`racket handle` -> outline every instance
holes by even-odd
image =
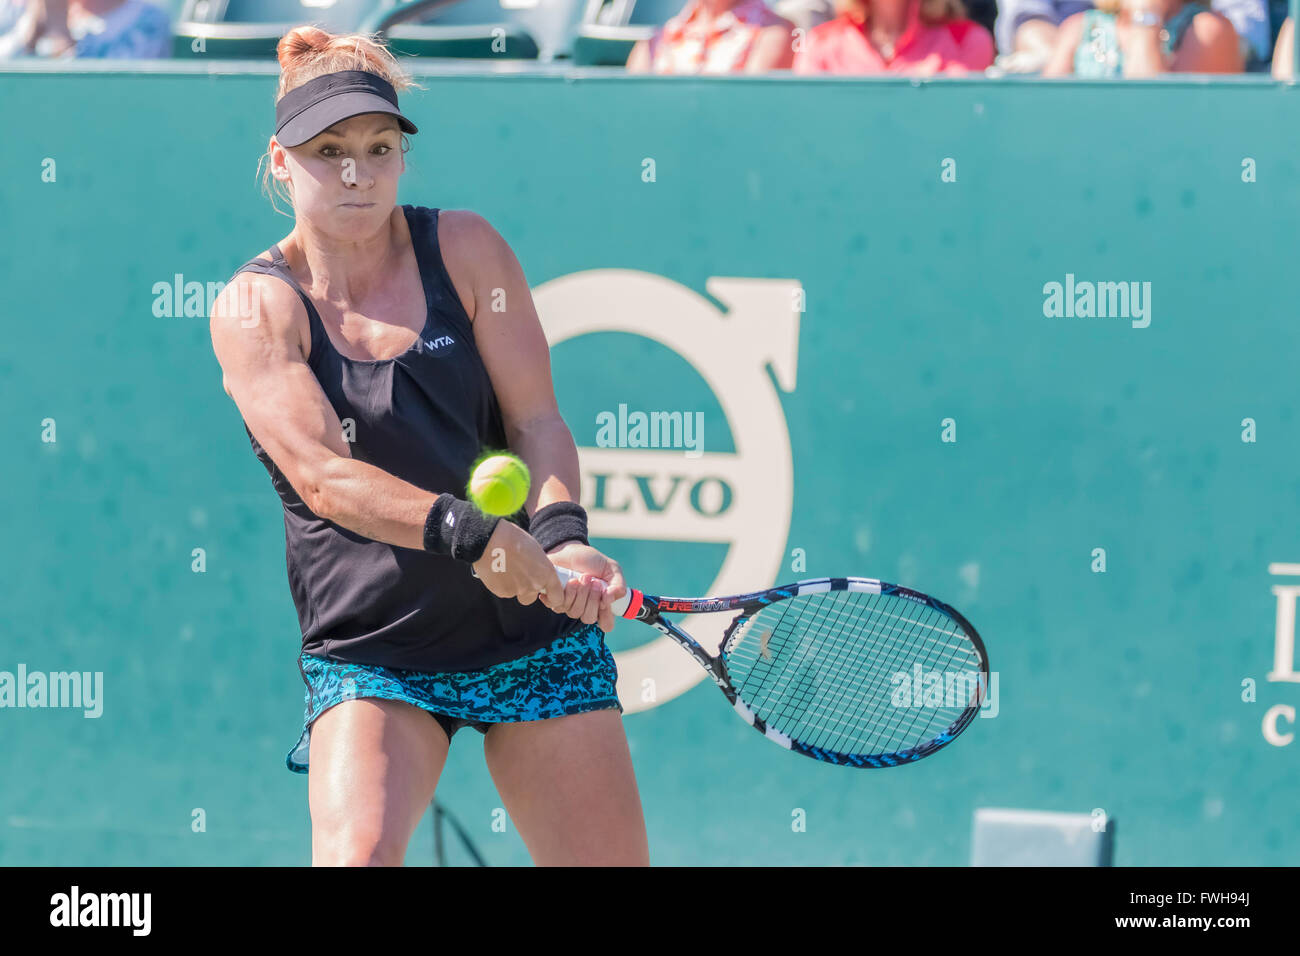
[[[633,592],[629,587],[625,594],[611,604],[611,609],[617,618],[623,616],[629,604]],[[582,573],[556,566],[556,570],[562,586],[567,584],[569,580],[581,578]],[[602,588],[606,585],[601,581]]]

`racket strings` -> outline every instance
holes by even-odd
[[[917,739],[922,730],[928,730],[936,721],[943,720],[943,727],[952,722],[946,713],[925,712],[919,709],[911,710],[911,721],[904,726],[908,711],[891,721],[891,714],[885,709],[894,707],[892,691],[898,686],[894,678],[907,670],[908,648],[916,649],[922,640],[929,640],[924,646],[929,655],[924,670],[930,670],[937,664],[950,665],[959,635],[945,614],[908,602],[905,606],[923,613],[910,618],[885,611],[879,605],[880,595],[870,596],[873,603],[863,604],[862,620],[854,624],[865,624],[868,610],[876,612],[877,619],[885,622],[872,642],[873,646],[889,648],[892,652],[879,671],[890,676],[891,694],[889,698],[879,695],[859,698],[859,709],[849,714],[849,721],[895,729],[896,735],[882,740],[885,750],[896,751],[904,749],[907,741],[925,742]],[[843,686],[846,694],[853,683],[847,680]],[[842,705],[847,709],[848,701],[841,701]]]
[[[920,670],[922,675],[939,674],[944,682],[953,671],[975,675],[980,669],[973,645],[945,614],[901,599],[873,595],[863,606],[880,620],[882,616],[889,622],[880,632],[874,646],[886,645],[893,650],[877,671],[889,680],[888,695],[883,687],[871,696],[860,697],[861,707],[848,720],[882,727],[879,744],[881,751],[898,752],[926,742],[952,723],[971,701],[973,692],[957,699],[928,702],[923,696],[911,693],[904,695],[895,693]],[[901,603],[901,607],[912,611],[912,617],[886,612],[882,606],[886,602]]]
[[[902,742],[916,735],[919,718],[935,716],[921,711],[904,712],[900,721],[898,714],[881,713],[889,703],[881,692],[863,697],[863,688],[871,682],[866,670],[874,663],[878,686],[880,673],[894,674],[902,669],[897,653],[906,645],[897,641],[903,615],[887,615],[881,632],[865,643],[866,653],[854,658],[845,657],[854,649],[851,642],[810,641],[814,636],[806,619],[817,613],[811,606],[794,615],[786,615],[772,636],[789,638],[780,632],[804,629],[797,651],[787,658],[785,668],[768,667],[764,699],[751,701],[771,725],[815,746],[849,752],[888,752],[902,749]],[[842,632],[860,629],[862,621],[849,619],[842,609],[821,607],[823,624]],[[882,642],[893,637],[895,657],[882,657]],[[914,638],[917,627],[933,626],[932,622],[910,619],[912,626],[908,636]],[[875,730],[874,736],[845,732],[869,726]],[[821,653],[824,667],[813,669],[807,665]],[[845,705],[852,699],[860,702],[856,711]],[[941,714],[945,724],[952,722],[948,714]],[[827,673],[838,677],[828,682]],[[768,637],[769,655],[772,639]]]
[[[949,675],[960,658],[968,670],[979,669],[972,648],[968,655],[956,640],[965,638],[946,615],[927,607],[923,615],[909,621],[900,615],[890,615],[894,653],[884,669],[890,680],[890,696],[875,698],[862,718],[885,723],[886,707],[893,711],[898,710],[893,692],[900,687],[899,675],[906,675],[905,679],[912,679],[918,664],[925,675],[933,673]],[[924,697],[919,702],[911,694],[913,706],[903,711],[903,717],[893,722],[897,735],[887,740],[893,753],[924,742],[952,723],[970,701],[969,697],[946,705],[942,702],[932,707],[914,706],[925,702]],[[917,646],[923,646],[926,653],[924,663],[913,660],[909,669],[907,657],[915,658]],[[902,726],[909,712],[912,719]],[[919,610],[921,605],[909,604]]]
[[[945,614],[899,597],[843,591],[804,595],[772,604],[745,620],[723,654],[737,695],[769,726],[797,740],[827,750],[851,754],[895,753],[921,745],[949,726],[977,699],[981,661],[971,641]],[[935,674],[941,683],[939,701],[933,700]],[[926,681],[925,694],[917,693],[918,677]]]
[[[886,622],[871,645],[879,653],[882,645],[892,651],[876,666],[874,686],[870,695],[858,697],[859,707],[847,718],[850,723],[878,726],[882,729],[876,745],[881,751],[897,752],[924,743],[953,722],[970,702],[973,692],[951,700],[927,701],[920,695],[895,693],[919,671],[924,675],[939,674],[941,682],[955,669],[973,676],[980,668],[973,647],[947,616],[933,609],[908,602],[901,605],[912,612],[912,617],[884,612]],[[863,607],[880,619],[883,603],[902,599],[873,596]],[[845,695],[853,693],[852,682],[845,682]],[[859,679],[866,680],[866,675],[858,674]],[[848,710],[847,700],[840,703]]]
[[[841,676],[834,689],[839,693],[813,704],[812,713],[820,712],[832,717],[831,721],[807,721],[809,730],[819,730],[826,734],[832,734],[846,727],[871,727],[877,730],[876,736],[862,743],[870,747],[870,753],[902,750],[901,743],[914,729],[916,714],[912,714],[914,727],[903,728],[898,717],[883,710],[889,702],[881,693],[861,694],[864,685],[870,688],[873,674],[868,673],[868,667],[873,667],[877,674],[896,674],[904,665],[898,658],[918,627],[934,627],[931,622],[890,614],[883,614],[878,632],[866,629],[866,617],[870,604],[860,602],[856,605],[845,603],[840,610],[851,609],[857,612],[851,617],[841,614],[827,616],[827,622],[839,632],[859,633],[869,635],[856,658],[845,660],[844,655],[854,651],[850,641],[838,641],[839,654],[834,665]],[[826,749],[835,749],[824,736],[819,740],[806,741]],[[902,633],[903,625],[911,625],[912,632]],[[786,713],[782,718],[795,715]]]

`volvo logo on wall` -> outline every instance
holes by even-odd
[[[782,569],[791,516],[793,468],[788,430],[778,392],[795,389],[801,284],[792,280],[709,278],[705,287],[724,309],[688,288],[652,273],[606,268],[575,273],[541,284],[532,294],[550,346],[593,333],[624,333],[651,339],[676,353],[698,373],[717,399],[731,434],[734,452],[674,449],[652,441],[666,421],[634,420],[622,408],[604,424],[626,436],[641,426],[651,441],[618,441],[614,447],[579,447],[583,505],[588,511],[591,536],[727,544],[726,555],[706,594],[744,593],[774,582]],[[707,675],[671,638],[665,636],[617,654],[619,695],[627,713],[647,709],[679,696]],[[693,619],[690,631],[710,653],[716,654],[731,614]],[[628,582],[654,593],[681,594],[670,567],[663,569],[663,579]],[[662,408],[675,405],[671,383],[665,383]],[[646,679],[655,681],[652,699],[643,695]],[[619,395],[610,395],[609,409],[620,408]],[[686,411],[683,430],[692,424]]]

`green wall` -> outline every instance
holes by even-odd
[[[790,528],[784,547],[738,558],[785,581],[826,574],[868,575],[919,587],[959,606],[982,632],[1000,680],[1000,711],[935,758],[889,772],[835,769],[779,751],[739,722],[707,682],[660,706],[625,716],[656,864],[965,864],[976,806],[1107,813],[1119,822],[1116,865],[1296,863],[1300,848],[1294,789],[1300,746],[1272,747],[1260,733],[1267,707],[1300,705],[1300,686],[1265,680],[1274,658],[1274,563],[1299,562],[1294,235],[1300,216],[1298,93],[1262,80],[1105,85],[1054,82],[636,79],[610,71],[530,73],[428,72],[403,106],[418,125],[400,201],[482,212],[512,244],[533,286],[590,269],[640,270],[704,297],[710,277],[786,280],[804,289],[793,389],[769,382],[783,413],[745,424],[789,442],[794,492],[770,500]],[[223,75],[215,72],[0,72],[0,168],[3,492],[7,544],[0,568],[0,669],[103,671],[105,712],[0,709],[0,862],[8,864],[299,864],[311,859],[305,778],[283,768],[303,717],[296,620],[286,584],[279,503],[222,388],[205,317],[155,317],[155,282],[217,280],[288,232],[253,180],[273,116],[273,75]],[[612,332],[567,340],[553,351],[558,397],[580,445],[592,445],[600,409],[701,409],[718,455],[747,453],[706,379],[653,337]],[[439,793],[493,865],[528,863],[522,841],[489,828],[496,798],[475,732],[458,734]],[[711,591],[727,543],[640,541],[609,533],[598,540],[647,590],[690,595]],[[1152,323],[1043,316],[1044,285],[1070,274],[1081,280],[1151,282]],[[740,466],[732,490],[747,501],[772,487],[769,473]],[[647,639],[643,627],[623,622],[609,641],[620,653]],[[427,819],[407,863],[430,859]],[[1093,573],[1093,548],[1106,549],[1107,572]],[[1257,422],[1257,442],[1242,442],[1242,419]],[[807,832],[791,832],[795,808],[807,811]],[[206,811],[206,833],[191,832],[193,809]],[[193,548],[205,549],[206,572],[191,571]],[[1244,679],[1258,682],[1256,702],[1242,702]],[[940,440],[946,418],[956,421],[957,442]],[[41,441],[44,420],[56,422],[57,442]],[[736,347],[756,337],[736,321]]]

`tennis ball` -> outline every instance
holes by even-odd
[[[485,514],[500,517],[512,515],[525,505],[530,485],[529,471],[521,460],[511,454],[494,454],[484,459],[474,468],[468,487],[468,497]]]

